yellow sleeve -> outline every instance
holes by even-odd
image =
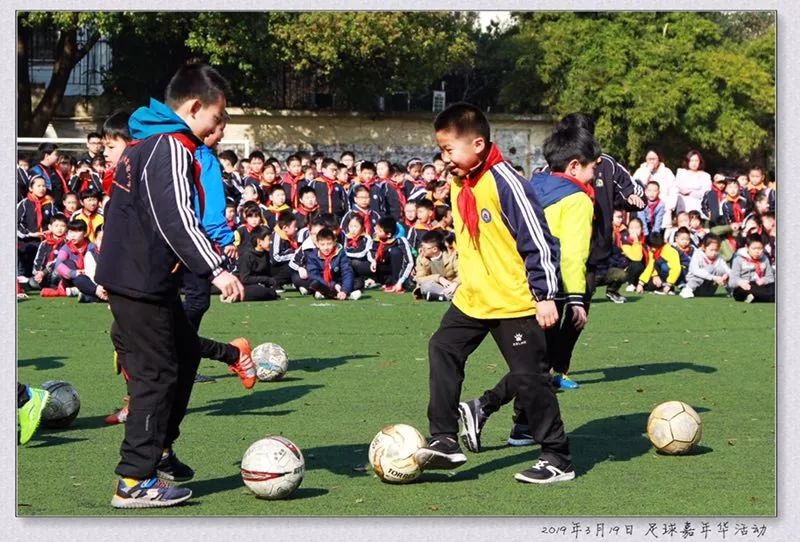
[[[638,262],[642,260],[643,258],[642,248],[641,245],[622,244],[621,249],[623,253],[629,260]]]
[[[677,250],[667,244],[662,252],[662,256],[666,262],[669,268],[669,271],[666,282],[674,286],[680,275],[681,271],[680,257]]]
[[[594,211],[591,199],[582,192],[577,192],[544,209],[545,216],[552,233],[559,239],[560,249],[560,265],[563,289],[567,296],[583,296],[586,292],[586,264],[589,254],[592,229],[592,219]]]
[[[234,233],[234,246],[238,247],[240,245],[241,241],[241,236],[238,230],[238,228]]]
[[[639,281],[645,285],[653,276],[655,265],[653,254],[648,248],[648,262],[644,270],[640,276]]]

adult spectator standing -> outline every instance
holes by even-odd
[[[88,161],[90,165],[94,159],[103,155],[102,138],[100,134],[96,132],[92,132],[87,135],[87,142],[86,144],[87,152],[80,156],[79,161]]]
[[[683,163],[683,167],[678,169],[676,174],[675,181],[676,189],[678,194],[676,208],[676,212],[688,212],[694,210],[702,212],[702,201],[705,194],[712,188],[710,175],[704,171],[704,161],[702,156],[698,150],[690,150],[687,154]]]
[[[223,258],[213,250],[212,244],[197,219],[195,206],[202,212],[204,199],[199,177],[200,167],[194,156],[195,151],[222,120],[229,84],[212,67],[197,63],[181,67],[167,86],[164,104],[153,99],[146,110],[153,121],[150,136],[124,151],[114,177],[114,196],[108,204],[103,253],[95,278],[108,290],[110,306],[127,350],[126,369],[130,376],[128,390],[133,407],[128,415],[117,472],[120,476],[111,505],[118,508],[137,508],[175,505],[191,497],[190,489],[172,487],[155,477],[157,465],[165,461],[187,468],[177,458],[172,448],[187,407],[200,357],[200,347],[196,331],[187,318],[179,297],[180,280],[175,271],[181,265],[201,276],[209,276],[225,297],[232,300],[244,298],[240,281],[222,268]]]
[[[673,215],[677,202],[677,193],[675,185],[675,176],[671,169],[666,166],[661,156],[655,149],[651,149],[646,152],[645,161],[633,174],[633,179],[645,186],[652,181],[658,183],[660,190],[660,198],[665,204],[665,211],[662,224],[660,229],[665,229],[672,226]]]

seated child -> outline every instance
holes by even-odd
[[[676,249],[665,243],[662,232],[651,232],[647,239],[648,248],[645,253],[646,266],[641,275],[636,289],[637,293],[642,293],[645,289],[661,294],[674,294],[674,289],[681,272],[680,258]]]
[[[238,226],[236,209],[237,207],[235,203],[231,201],[227,201],[225,208],[225,217],[227,226],[230,230],[235,232]]]
[[[102,226],[104,219],[102,215],[98,212],[100,201],[102,195],[92,190],[88,190],[80,193],[80,199],[82,206],[81,210],[76,212],[71,218],[83,221],[87,223],[87,238],[90,243],[95,243],[95,231]]]
[[[444,239],[443,231],[432,230],[422,234],[419,252],[416,265],[416,287],[413,293],[418,298],[423,298],[429,301],[451,301],[459,284],[458,271],[458,258],[457,253],[452,253],[447,250]]]
[[[709,234],[704,237],[701,248],[695,250],[692,256],[684,288],[680,291],[680,296],[686,299],[704,296],[713,296],[719,286],[723,286],[727,284],[730,274],[730,269],[723,258],[719,257],[720,238],[714,234]]]
[[[52,217],[36,253],[33,265],[33,275],[29,282],[29,286],[35,289],[48,288],[57,288],[61,280],[60,276],[54,272],[55,262],[58,252],[66,240],[67,218],[62,214],[58,213]]]
[[[404,204],[402,214],[402,218],[399,224],[400,228],[398,231],[398,236],[407,238],[417,221],[417,203],[414,201],[409,201]]]
[[[632,218],[629,223],[626,231],[621,234],[621,251],[625,258],[624,262],[619,263],[626,263],[625,271],[628,284],[626,291],[631,292],[635,291],[638,280],[645,268],[645,250],[646,252],[645,240],[642,230],[643,226],[641,220],[637,218]]]
[[[108,297],[104,288],[96,284],[86,273],[86,264],[87,252],[96,260],[97,254],[95,245],[89,242],[86,236],[88,228],[86,222],[76,219],[69,222],[67,226],[67,239],[65,243],[60,249],[54,265],[56,271],[64,282],[64,288],[77,287],[81,294],[79,298],[79,302],[92,302],[107,301]],[[44,289],[41,296],[46,297]]]
[[[429,200],[425,199],[417,200],[416,211],[416,222],[413,227],[406,236],[414,254],[418,252],[419,246],[421,242],[421,238],[423,234],[436,228],[436,226],[433,222],[434,210],[434,204]]]
[[[56,209],[50,196],[46,194],[46,187],[44,178],[38,175],[32,175],[28,182],[28,195],[17,204],[17,246],[18,250],[17,271],[18,281],[27,282],[32,271],[33,262],[40,243],[45,234],[45,230],[52,216],[56,214]]]
[[[292,270],[290,264],[299,248],[299,244],[296,237],[297,231],[297,221],[294,214],[288,211],[281,213],[273,233],[271,259],[271,272],[274,279],[276,288],[281,289],[283,285],[287,284],[292,282]]]
[[[274,230],[278,217],[282,212],[291,210],[290,206],[286,203],[286,192],[282,184],[276,184],[269,193],[269,204],[266,209],[266,220],[270,230]]]
[[[630,260],[622,253],[622,245],[623,235],[627,235],[627,228],[624,223],[625,213],[621,210],[615,210],[612,216],[612,234],[611,253],[609,258],[607,267],[598,266],[595,274],[596,286],[606,285],[606,297],[614,303],[621,304],[627,301],[625,297],[620,294],[619,290],[627,279],[627,275],[626,270],[630,264]]]
[[[721,205],[721,216],[717,224],[724,225],[741,224],[749,211],[749,203],[747,199],[740,195],[740,184],[735,180],[728,180],[726,184],[725,191],[726,196]]]
[[[295,253],[292,260],[289,264],[292,270],[292,284],[297,288],[301,295],[307,295],[310,282],[307,269],[307,260],[308,256],[316,247],[316,234],[324,228],[330,229],[336,233],[337,222],[334,215],[329,213],[314,216],[309,226],[298,232],[297,237],[300,247]]]
[[[234,244],[237,248],[240,246],[252,246],[250,235],[256,227],[263,224],[263,216],[260,207],[253,201],[246,201],[241,209],[240,215],[242,218],[242,224],[236,230],[234,234]]]
[[[320,213],[320,208],[317,202],[317,198],[314,187],[306,185],[299,189],[299,202],[294,211],[294,216],[296,220],[298,229],[306,227],[316,215]]]
[[[270,255],[271,235],[268,227],[261,225],[255,228],[250,234],[251,245],[240,247],[238,261],[238,275],[244,287],[244,301],[266,301],[275,300],[280,297],[275,290],[275,279],[272,278],[270,268]]]
[[[354,273],[355,277],[364,280],[364,288],[370,288],[376,285],[371,268],[371,263],[373,240],[372,236],[367,234],[365,230],[365,220],[363,216],[356,214],[351,216],[346,225],[345,246],[346,254],[350,260]]]
[[[646,202],[646,208],[638,212],[638,217],[642,220],[643,228],[643,233],[648,236],[650,232],[657,231],[661,231],[666,207],[664,203],[659,197],[660,191],[660,186],[656,181],[651,181],[647,183],[645,190]]]
[[[319,299],[323,298],[341,300],[349,299],[356,300],[360,298],[361,294],[362,281],[355,281],[351,265],[342,246],[338,243],[336,234],[328,228],[323,228],[317,234],[317,247],[308,256],[307,265],[310,283],[309,290],[315,292],[315,297]]]
[[[409,243],[405,238],[397,236],[397,224],[392,217],[382,217],[376,226],[376,242],[373,246],[373,254],[370,270],[376,274],[376,281],[384,285],[383,292],[402,293],[407,286],[413,269],[414,261]]]
[[[682,286],[685,282],[688,271],[695,248],[691,242],[691,234],[688,228],[682,227],[677,230],[675,237],[675,241],[672,245],[677,251],[680,259],[681,273],[678,279],[677,285]]]
[[[350,210],[345,213],[340,225],[340,230],[346,230],[352,216],[361,216],[366,233],[370,237],[373,235],[374,229],[380,216],[376,211],[371,208],[371,192],[366,186],[360,184],[354,186],[352,190],[353,196],[353,205]]]
[[[775,302],[775,277],[772,266],[764,252],[764,245],[761,236],[757,234],[749,234],[746,240],[746,247],[737,251],[732,264],[729,285],[733,292],[734,300],[748,302]]]
[[[692,235],[692,242],[695,247],[700,246],[700,243],[704,237],[708,232],[704,226],[701,214],[699,211],[693,210],[688,212],[689,218],[689,228]]]

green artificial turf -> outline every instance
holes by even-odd
[[[42,299],[34,296],[18,305],[18,380],[35,385],[50,379],[66,379],[78,389],[82,403],[80,416],[68,430],[40,430],[28,444],[17,448],[17,510],[19,515],[107,516],[170,515],[645,515],[772,515],[776,514],[774,305],[739,304],[723,297],[689,300],[651,295],[632,296],[626,305],[612,305],[599,291],[573,359],[572,374],[582,388],[558,394],[578,476],[575,481],[543,487],[517,483],[512,475],[536,462],[536,447],[511,448],[504,444],[510,428],[510,404],[492,417],[484,428],[482,454],[468,454],[468,463],[454,471],[428,471],[410,485],[385,485],[370,471],[366,452],[371,439],[386,423],[409,423],[427,435],[428,366],[426,341],[436,328],[447,304],[412,301],[412,297],[371,291],[358,302],[321,302],[289,292],[278,302],[222,305],[215,299],[203,322],[202,334],[224,342],[245,334],[254,344],[270,341],[284,346],[291,360],[284,381],[259,384],[250,392],[218,362],[202,360],[200,370],[218,381],[196,385],[175,451],[198,473],[187,485],[195,494],[186,506],[156,510],[121,511],[110,508],[123,426],[105,426],[102,419],[121,403],[123,380],[112,372],[112,348],[108,336],[111,314],[105,305],[79,305],[74,298]],[[301,487],[287,501],[256,500],[243,485],[238,465],[248,445],[268,434],[283,434],[303,450],[307,471]],[[674,398],[691,404],[703,417],[703,437],[695,455],[676,457],[657,455],[645,436],[647,415],[655,405]],[[505,365],[490,336],[469,360],[462,398],[478,397],[504,374]]]

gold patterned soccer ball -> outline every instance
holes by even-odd
[[[648,418],[647,429],[649,440],[660,453],[671,455],[682,455],[690,453],[701,438],[702,430],[702,421],[696,411],[689,405],[680,401],[668,401],[655,407]]]
[[[421,470],[414,457],[414,453],[420,448],[425,446],[425,441],[422,435],[414,427],[404,424],[393,424],[383,428],[373,439],[369,449],[369,461],[374,471],[382,481],[393,483],[407,483],[414,480],[421,474]]]

